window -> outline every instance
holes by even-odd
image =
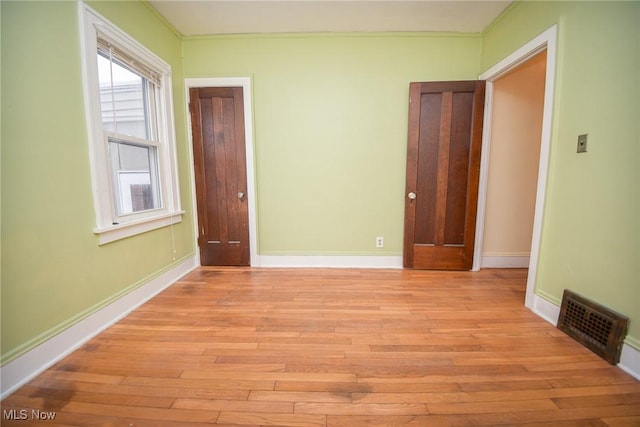
[[[80,4],[84,67],[85,99],[90,148],[96,222],[95,233],[99,235],[102,244],[181,221],[182,213],[179,203],[171,95],[171,67],[143,46],[85,5]]]

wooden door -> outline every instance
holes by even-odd
[[[404,263],[405,268],[429,269],[470,270],[472,266],[474,247],[484,103],[484,81],[459,81],[446,82],[410,83],[410,97],[405,210]]]
[[[190,88],[190,108],[192,128],[199,233],[198,242],[202,265],[250,265],[248,219],[244,125],[243,90],[240,86],[227,88]]]

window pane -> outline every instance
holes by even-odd
[[[159,183],[157,169],[157,148],[152,146],[141,146],[110,139],[109,143],[112,172],[114,179],[114,196],[118,215],[123,215],[141,211],[160,208]]]
[[[116,62],[111,61],[98,52],[98,63],[103,130],[128,135],[150,140],[149,130],[147,80]]]

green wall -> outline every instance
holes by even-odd
[[[101,246],[92,231],[95,226],[82,83],[77,4],[73,2],[23,2],[1,1],[2,105],[1,209],[2,363],[9,361],[109,302],[166,270],[194,252],[191,215],[186,215],[182,223],[174,226],[176,254],[173,260],[171,229],[165,228]],[[174,74],[174,89],[182,204],[187,207],[191,205],[183,101],[184,97],[181,61],[181,40],[142,2],[99,3],[92,4],[101,13],[132,35],[172,65]]]
[[[640,349],[640,84],[640,2],[519,2],[513,6],[483,35],[482,70],[486,69],[555,23],[559,23],[559,35],[550,164],[536,293],[558,305],[564,288],[569,288],[629,316],[631,320],[627,343]],[[589,133],[588,154],[576,154],[577,135]]]
[[[477,35],[454,36],[419,34],[296,34],[292,35],[227,36],[186,39],[183,44],[185,77],[251,76],[253,85],[257,184],[259,251],[260,255],[402,255],[402,245],[408,102],[408,90],[410,81],[472,79],[478,76],[481,40]],[[385,248],[375,249],[375,236],[385,236]]]

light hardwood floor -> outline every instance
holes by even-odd
[[[47,425],[52,426],[196,426],[214,423],[226,425],[338,426],[383,425],[454,426],[509,425],[588,426],[640,426],[640,382],[607,363],[523,307],[526,270],[484,270],[478,273],[392,270],[203,268],[197,269],[3,401],[3,413],[9,409],[55,411],[55,421],[2,421],[3,426]]]

